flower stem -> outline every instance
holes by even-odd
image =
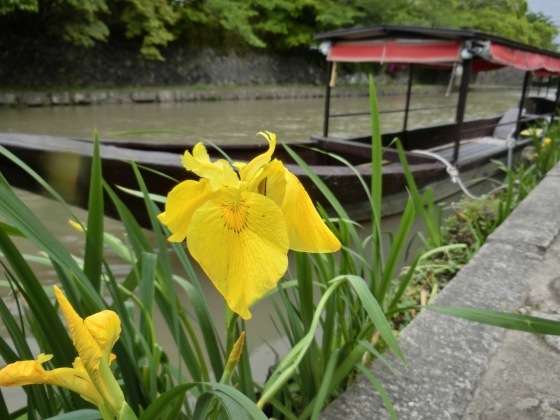
[[[231,310],[227,305],[226,308],[226,351],[225,353],[227,358],[229,356],[237,339],[236,336],[236,325],[239,315]]]

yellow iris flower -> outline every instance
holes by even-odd
[[[269,143],[269,149],[246,164],[238,162],[232,164],[222,159],[212,162],[204,145],[198,142],[191,153],[187,151],[182,158],[183,166],[200,177],[200,181],[188,180],[180,183],[169,193],[164,211],[158,217],[171,231],[170,241],[181,242],[186,238],[189,251],[198,262],[218,290],[225,298],[229,307],[245,319],[251,319],[249,307],[269,290],[273,288],[287,269],[288,262],[287,255],[289,249],[304,252],[335,252],[341,247],[340,242],[324,223],[297,177],[288,171],[280,161],[272,158],[276,145],[276,135],[269,132],[260,132]]]
[[[120,320],[115,312],[107,310],[102,311],[83,319],[78,315],[58,287],[54,286],[55,294],[68,327],[69,331],[79,355],[75,360],[72,368],[61,368],[46,370],[41,366],[53,357],[52,355],[39,354],[37,360],[19,361],[8,365],[0,371],[0,386],[20,386],[32,384],[48,384],[66,388],[78,393],[86,400],[97,405],[104,418],[123,418],[122,414],[129,414],[130,410],[124,399],[123,393],[112,373],[109,365],[114,358],[110,351],[120,335]]]

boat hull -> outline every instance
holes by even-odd
[[[103,140],[100,146],[103,177],[130,209],[142,226],[151,227],[150,221],[142,199],[122,191],[119,187],[139,191],[139,185],[131,162],[135,162],[150,193],[164,196],[180,181],[198,178],[183,168],[179,152],[193,146],[175,144],[171,146],[148,146],[130,142],[119,146],[117,141]],[[59,137],[11,133],[0,133],[0,144],[48,182],[68,203],[87,209],[88,205],[90,175],[93,152],[93,142]],[[371,146],[365,142],[315,138],[309,142],[291,145],[292,149],[306,162],[313,174],[317,176],[355,221],[371,219],[371,209],[366,190],[371,188]],[[386,149],[383,156],[384,164],[382,171],[383,215],[389,215],[402,211],[407,199],[407,183],[403,168],[394,149]],[[449,180],[445,165],[438,160],[408,151],[407,156],[410,169],[419,188],[423,188]],[[288,153],[279,145],[276,153],[290,171],[297,175],[314,202],[329,210],[332,206],[306,171],[292,161]],[[13,186],[41,193],[45,192],[43,187],[18,165],[3,155],[0,159],[1,172]],[[222,151],[235,160],[248,160],[267,149],[265,144],[237,146],[224,146]],[[486,156],[479,156],[474,159],[464,159],[460,166],[461,170],[467,171],[487,163],[492,159],[504,158],[507,150],[503,147]],[[118,216],[116,209],[107,199],[105,209],[109,216]],[[330,155],[340,155],[349,163],[351,168]],[[155,147],[166,147],[167,151],[149,150]],[[220,156],[216,151],[210,151],[212,157]],[[458,186],[451,185],[452,189],[457,190]]]

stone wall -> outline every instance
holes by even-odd
[[[321,84],[324,79],[324,58],[316,51],[302,50],[287,54],[272,55],[260,50],[241,53],[232,52],[221,54],[209,49],[191,51],[176,44],[164,52],[165,61],[145,60],[139,52],[138,46],[131,43],[112,44],[101,44],[93,48],[81,48],[58,42],[33,39],[12,39],[4,37],[0,39],[0,90],[43,90],[55,88],[112,88],[136,86],[156,86],[211,85],[217,86],[233,85]]]
[[[140,54],[138,45],[128,42],[100,44],[92,48],[75,47],[60,41],[4,37],[0,38],[0,91],[71,89],[93,88],[97,89],[127,87],[173,87],[199,85],[223,86],[230,85],[278,85],[293,84],[322,85],[325,78],[325,59],[318,51],[304,49],[284,54],[271,54],[263,50],[249,50],[245,52],[220,53],[210,49],[191,50],[176,43],[163,52],[166,61],[145,60]],[[499,70],[478,75],[477,84],[518,84],[522,82],[523,73],[515,70]],[[377,77],[378,84],[406,84],[406,70],[398,77],[388,77],[382,70]],[[448,74],[442,71],[439,80],[428,80],[419,69],[417,76],[421,83],[447,83]],[[344,67],[339,72],[339,83],[351,81],[353,77],[344,77]]]

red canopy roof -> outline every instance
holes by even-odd
[[[315,35],[316,39],[330,42],[331,47],[327,57],[328,61],[395,63],[434,65],[451,65],[462,60],[462,51],[473,57],[473,70],[477,71],[494,69],[506,66],[542,74],[560,74],[560,53],[545,50],[482,32],[466,30],[436,29],[420,27],[409,27],[393,25],[379,25],[371,27],[347,29]]]
[[[556,74],[560,74],[560,58],[553,57],[528,51],[525,51],[497,43],[489,43],[488,48],[489,56],[483,58],[487,61],[527,71],[544,72]]]
[[[451,63],[460,61],[461,51],[464,43],[456,41],[422,40],[394,40],[339,42],[332,46],[326,60],[332,61],[353,62],[408,63],[423,63],[427,64],[436,63]]]

